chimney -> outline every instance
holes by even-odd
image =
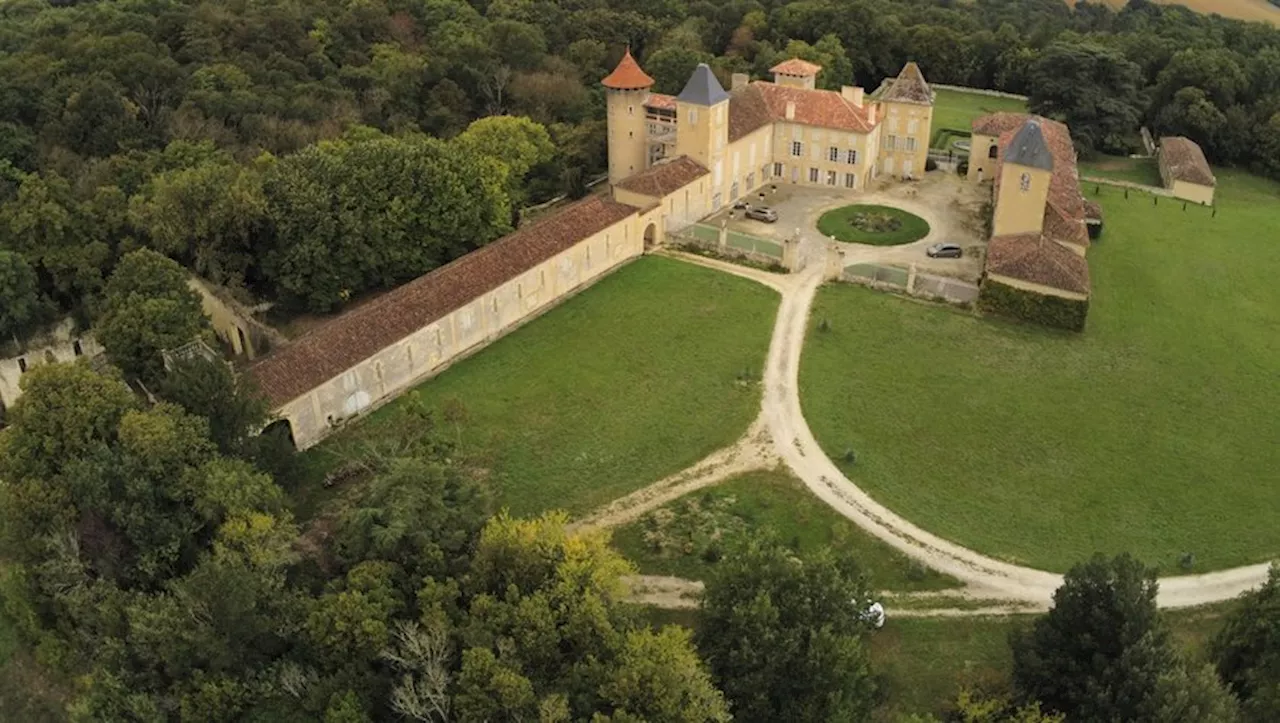
[[[841,91],[842,97],[857,107],[862,107],[863,103],[864,89],[860,87],[846,86],[842,86]]]
[[[786,105],[785,118],[790,121],[794,120],[796,107],[794,101],[788,101]]]
[[[746,86],[749,82],[749,75],[745,73],[733,73],[731,77],[731,90],[734,91]]]

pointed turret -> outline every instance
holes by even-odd
[[[644,72],[635,60],[627,48],[622,58],[611,74],[601,80],[601,84],[610,89],[617,90],[633,90],[646,89],[652,87],[654,83],[654,79]]]
[[[600,81],[606,89],[609,179],[611,183],[616,183],[648,167],[646,116],[644,103],[654,82],[653,78],[644,72],[632,56],[628,48],[613,72]]]

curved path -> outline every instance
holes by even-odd
[[[783,294],[766,362],[761,418],[783,463],[821,500],[871,534],[915,560],[964,581],[969,595],[1046,608],[1063,578],[1058,574],[1002,562],[929,533],[876,502],[838,469],[823,452],[802,414],[798,385],[799,367],[811,305],[824,279],[818,249],[802,249],[807,268],[787,276],[769,274],[766,281],[758,271],[724,263],[698,259],[702,264],[769,284]],[[1265,582],[1269,565],[1265,563],[1204,574],[1160,579],[1159,604],[1163,607],[1186,607],[1227,600]]]

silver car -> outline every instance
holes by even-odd
[[[936,258],[961,258],[963,255],[963,250],[958,244],[950,243],[939,243],[930,246],[926,250],[927,257]]]
[[[746,211],[745,215],[748,218],[768,223],[775,223],[778,219],[778,215],[776,211],[768,207],[752,207]]]

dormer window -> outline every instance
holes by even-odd
[[[1031,183],[1031,175],[1025,172],[1021,174],[1019,182],[1020,184],[1020,190],[1027,193],[1030,189]]]

